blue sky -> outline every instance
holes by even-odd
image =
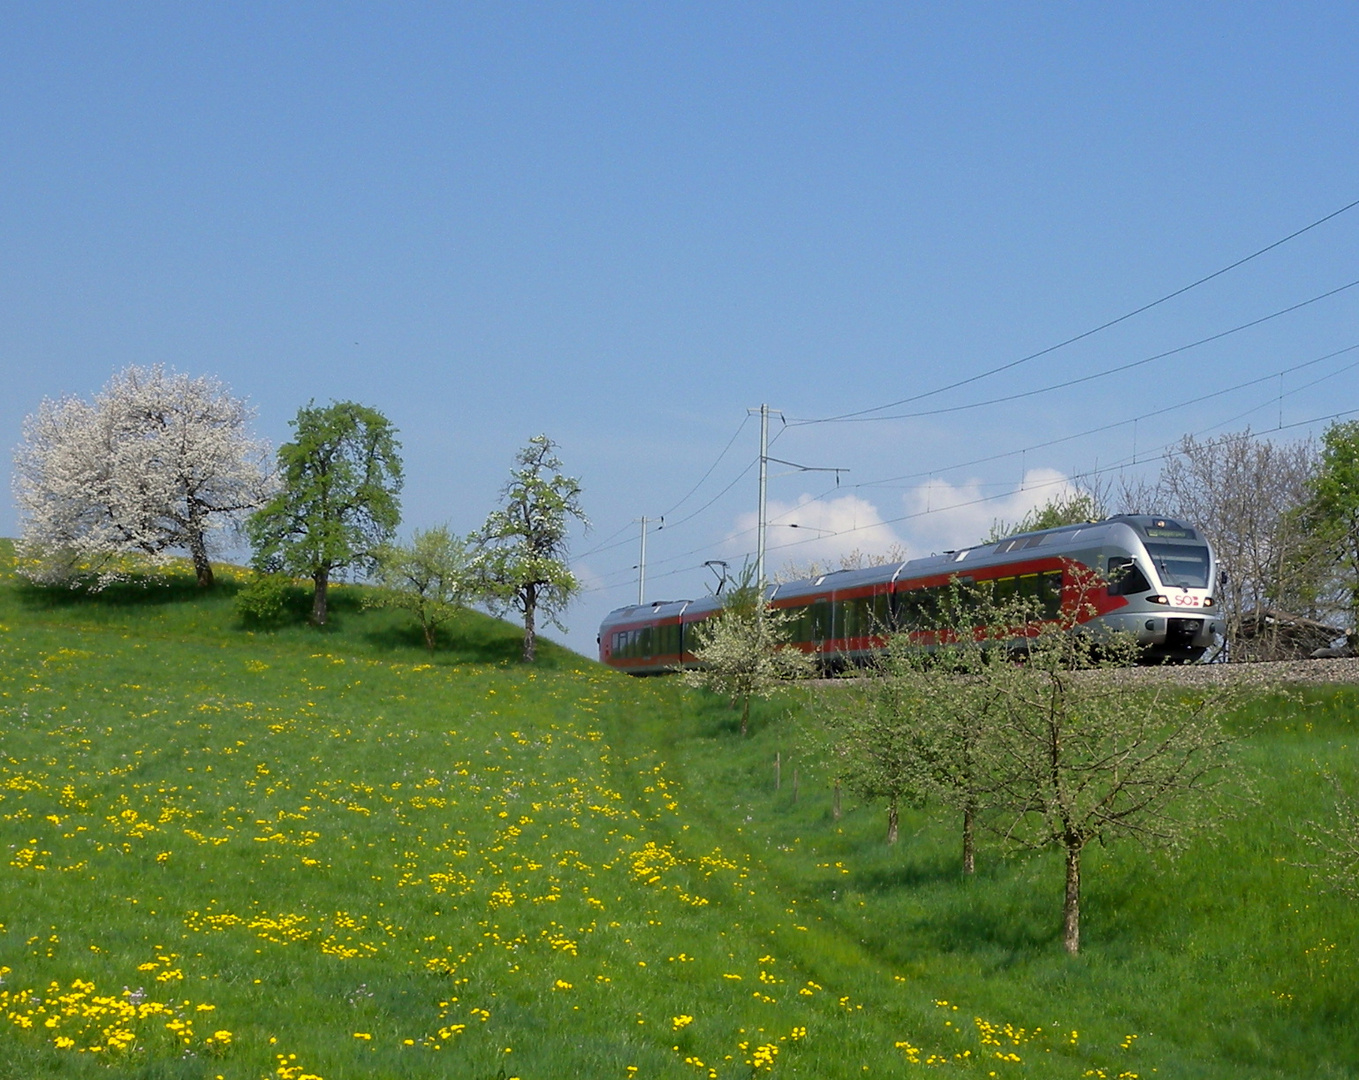
[[[586,591],[567,616],[569,644],[590,650],[601,614],[635,598],[636,517],[670,515],[649,543],[649,599],[704,593],[704,559],[739,561],[754,545],[756,426],[745,411],[766,401],[791,420],[824,418],[911,397],[1049,347],[1208,275],[1359,198],[1359,9],[1347,4],[933,5],[871,4],[7,5],[0,42],[0,442],[17,444],[22,420],[44,396],[91,395],[121,366],[156,363],[220,377],[259,408],[258,433],[279,443],[299,404],[347,397],[381,408],[401,430],[407,467],[406,527],[480,525],[524,440],[546,431],[583,487],[594,529],[572,541]],[[1359,207],[1142,315],[1002,373],[896,411],[975,405],[953,413],[856,423],[775,424],[777,457],[850,470],[839,479],[774,467],[770,565],[899,542],[916,554],[967,543],[1077,472],[1155,471],[1145,458],[1183,433],[1288,426],[1279,439],[1321,430],[1298,422],[1359,408],[1359,351],[1289,369],[1359,342],[1357,287],[1201,346],[1062,390],[980,405],[1177,349],[1359,280]],[[9,502],[0,505],[0,535],[19,529]],[[1027,450],[1096,427],[1097,434]]]

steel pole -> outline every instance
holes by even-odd
[[[766,506],[767,476],[768,424],[769,406],[763,403],[760,408],[760,448],[757,531],[757,559],[756,572],[757,586],[762,601],[765,582],[765,560],[767,513]]]

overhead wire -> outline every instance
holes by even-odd
[[[954,510],[997,500],[1013,493],[1009,490],[993,495],[983,496],[942,507],[913,512],[892,518],[830,532],[831,536],[841,536],[882,525],[889,525],[946,511]],[[1249,433],[1248,437],[1253,439],[1287,430],[1359,414],[1359,408],[1318,416],[1269,429]],[[1198,437],[1270,405],[1275,399],[1271,398],[1242,413],[1194,433],[1193,437]],[[1114,463],[1082,472],[1081,477],[1095,476],[1123,469],[1134,463],[1128,459],[1122,459]],[[1165,460],[1174,455],[1175,442],[1161,445],[1155,452],[1142,456],[1142,462]],[[799,546],[821,540],[825,537],[813,537],[789,542],[766,550],[773,550]],[[1069,482],[1069,478],[1061,477],[1035,483],[1034,488],[1056,486]]]
[[[892,414],[884,416],[847,416],[833,419],[845,422],[875,422],[889,420],[910,419],[955,413],[997,404],[1007,403],[1086,383],[1137,368],[1152,362],[1170,357],[1230,336],[1314,304],[1359,286],[1359,278],[1341,286],[1260,317],[1178,347],[1119,365],[1038,388],[1020,391],[983,400],[906,413]],[[800,426],[830,422],[830,420],[791,420],[789,425]]]
[[[1358,343],[1254,379],[1175,405],[1021,449],[932,470],[845,486],[850,489],[885,486],[889,482],[948,472],[958,468],[1014,456],[1037,449],[1119,427],[1269,381],[1359,349]],[[998,500],[1014,493],[1007,483],[1005,490],[989,495],[839,530],[818,530],[820,535],[768,546],[767,551],[782,550],[852,533]],[[1278,395],[1274,395],[1244,411],[1200,429],[1191,435],[1196,437],[1221,428],[1273,404],[1280,399],[1293,396],[1359,366],[1358,360],[1335,371]],[[1308,419],[1249,434],[1252,438],[1358,413],[1358,409]],[[1135,457],[1125,457],[1107,465],[1075,474],[1080,477],[1095,476],[1121,470],[1139,462]],[[661,567],[710,550],[709,545],[705,544],[657,561],[651,566]],[[1141,463],[1167,459],[1176,441],[1140,455]],[[695,514],[700,513],[727,492],[758,463],[758,456],[736,478]],[[838,489],[832,488],[776,516],[773,521],[804,508],[810,502],[820,501]],[[659,580],[702,567],[695,565],[652,574],[652,580]],[[584,592],[604,592],[627,585],[627,580],[585,588]],[[1064,477],[1033,484],[1039,488],[1067,483],[1069,478]],[[754,526],[728,535],[727,540],[734,540],[754,532]],[[630,575],[630,568],[607,576]]]
[[[1359,349],[1359,342],[1286,368],[1193,398],[1131,417],[1103,424],[1072,434],[1057,437],[1023,447],[931,469],[845,485],[849,489],[878,488],[902,481],[937,475],[1017,456],[1122,427],[1176,411],[1296,372]],[[1321,382],[1352,370],[1359,365],[1357,361],[1314,381],[1292,389],[1272,399],[1292,396]],[[838,489],[828,489],[820,498]]]
[[[1014,494],[1011,486],[1007,484],[1004,490],[994,494],[880,520],[840,530],[818,530],[822,535],[767,546],[767,550],[772,551],[802,546],[822,540],[874,528],[999,500]],[[1282,430],[1288,430],[1359,413],[1359,408],[1307,419],[1269,429],[1249,433],[1249,437],[1258,438]],[[1233,423],[1276,402],[1279,396],[1271,396],[1248,409],[1198,430],[1190,437],[1198,437]],[[1132,457],[1125,457],[1107,465],[1079,473],[1080,477],[1096,476],[1121,470],[1136,462]],[[1154,451],[1143,453],[1140,457],[1143,463],[1167,459],[1175,453],[1176,442],[1163,444]],[[1281,397],[1291,396],[1359,366],[1356,362],[1289,391]],[[1359,348],[1358,344],[1282,370],[1286,373],[1304,368]],[[1204,398],[1244,388],[1277,378],[1279,373],[1247,381]],[[658,562],[655,566],[661,566],[693,556],[707,550],[705,545]],[[696,569],[701,566],[689,566],[655,574],[654,579],[658,580]],[[1049,480],[1039,481],[1032,486],[1036,488],[1052,487],[1067,483],[1070,478],[1059,477]],[[628,582],[620,582],[615,585],[602,585],[586,591],[606,591],[624,586]],[[748,535],[756,530],[752,527],[730,534],[729,540]],[[1134,421],[1124,420],[1113,426],[1122,426]],[[1157,410],[1153,415],[1169,410]],[[805,507],[803,502],[796,510]]]
[[[1293,232],[1224,267],[1113,319],[1027,355],[976,374],[930,390],[881,405],[822,418],[802,421],[806,423],[821,423],[847,420],[894,408],[963,387],[1028,363],[1125,322],[1230,272],[1297,238],[1359,206],[1359,200],[1355,200]]]
[[[659,516],[663,518],[670,515],[693,495],[716,469],[741,433],[749,419],[748,413],[731,438],[713,463],[694,486],[677,502]],[[631,543],[631,538],[613,543],[614,539],[630,528],[633,523],[628,522],[595,547],[575,557],[584,558]],[[712,500],[698,511],[679,521],[671,524],[672,529],[695,516],[732,487],[737,481],[733,481]],[[750,464],[737,478],[749,471]]]
[[[829,488],[771,517],[768,521],[773,524],[794,513],[805,512],[808,505],[820,502],[831,496],[865,488],[884,488],[900,482],[937,476],[961,469],[1023,455],[1066,442],[1113,430],[1198,404],[1211,399],[1274,380],[1359,349],[1358,343],[1253,379],[1166,407],[1019,448],[936,468]],[[1209,430],[1227,425],[1268,405],[1296,395],[1321,383],[1359,367],[1359,359],[1321,377],[1271,397],[1268,401],[1212,425]]]
[[[785,420],[785,425],[774,437],[770,445],[786,432],[788,426],[804,426],[810,424],[854,420],[882,420],[911,418],[949,413],[1017,400],[1070,387],[1142,366],[1227,337],[1344,292],[1359,285],[1359,279],[1261,317],[1179,347],[1108,369],[1044,387],[962,405],[888,416],[875,416],[869,415],[916,401],[923,400],[947,391],[971,384],[1042,357],[1128,320],[1244,265],[1335,218],[1359,205],[1359,200],[1355,200],[1264,247],[1218,270],[1120,316],[1046,348],[964,379],[883,405],[825,418]],[[1144,419],[1183,407],[1192,403],[1183,403],[1134,418],[1073,435],[1047,441],[1021,451],[997,455],[941,470],[932,470],[931,474],[999,458],[1068,441]],[[749,419],[748,414],[713,463],[694,486],[666,512],[668,516],[690,499],[711,476],[739,437]],[[716,503],[744,478],[759,460],[758,455],[714,496],[691,513],[669,525],[672,529],[693,520]],[[631,543],[630,539],[610,542],[628,528],[625,525],[604,542],[579,557],[585,557]],[[1351,347],[1266,377],[1274,378],[1358,347]],[[659,566],[674,562],[702,552],[705,548],[699,547],[683,554],[657,561],[653,566]],[[884,522],[875,522],[841,531],[851,532],[884,524],[892,524],[918,515],[907,515]],[[813,542],[825,536],[816,536],[781,545],[775,545],[773,549],[795,546]],[[890,481],[871,482],[848,485],[853,488],[877,486]],[[1195,400],[1200,401],[1219,396],[1231,390],[1215,392]],[[1233,389],[1240,389],[1266,380],[1259,379],[1240,384]],[[658,577],[667,577],[684,570],[662,572]],[[839,531],[818,530],[832,536],[841,535]],[[1004,493],[994,496],[985,496],[981,501],[1003,497]],[[599,587],[605,589],[623,587],[621,582],[617,585]],[[786,516],[797,508],[791,508],[778,516]],[[744,530],[731,537],[743,535],[751,530]],[[1264,406],[1258,406],[1242,415],[1246,415]],[[1120,468],[1126,467],[1126,462],[1116,466]],[[1305,387],[1290,391],[1290,395]],[[897,477],[893,480],[905,479],[910,477]],[[1333,377],[1337,372],[1323,378]],[[597,591],[593,588],[586,591]]]

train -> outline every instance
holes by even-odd
[[[903,562],[834,572],[764,587],[765,602],[790,616],[789,645],[814,655],[827,672],[865,663],[881,652],[890,633],[909,632],[928,647],[932,614],[943,591],[955,583],[988,587],[998,599],[1025,598],[1041,611],[1043,619],[1100,635],[1122,631],[1136,638],[1145,662],[1197,662],[1224,632],[1215,597],[1219,569],[1211,546],[1198,528],[1162,516],[1122,514],[1096,521],[1016,534],[998,541]],[[628,674],[650,675],[696,667],[702,622],[721,611],[723,598],[719,595],[693,600],[657,601],[614,609],[603,619],[598,636],[600,662]]]

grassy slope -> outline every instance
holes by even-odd
[[[1324,764],[1353,779],[1353,694],[1324,694],[1299,718],[1274,720],[1248,747],[1261,772],[1259,809],[1174,865],[1115,849],[1088,860],[1086,954],[1071,962],[1057,945],[1060,867],[1045,858],[1000,862],[988,851],[978,881],[960,883],[949,824],[922,815],[904,822],[902,844],[886,850],[876,809],[851,807],[833,823],[826,791],[801,765],[801,799],[791,801],[793,735],[780,705],[762,712],[753,739],[737,742],[728,711],[665,680],[631,681],[552,648],[538,671],[518,667],[513,629],[472,619],[431,659],[397,617],[340,602],[336,628],[324,636],[301,627],[250,636],[234,623],[227,598],[198,599],[181,587],[56,604],[0,582],[0,956],[10,1022],[0,1025],[0,1076],[117,1074],[161,1077],[584,1076],[746,1076],[765,1059],[782,1076],[894,1075],[935,1053],[978,1075],[1341,1076],[1358,1067],[1354,912],[1311,886],[1294,826],[1325,811]],[[107,1030],[135,1033],[130,1049],[89,1052]],[[984,1045],[975,1018],[1025,1031]],[[114,1023],[131,999],[148,1015]],[[776,793],[772,765],[776,751],[788,762]]]

